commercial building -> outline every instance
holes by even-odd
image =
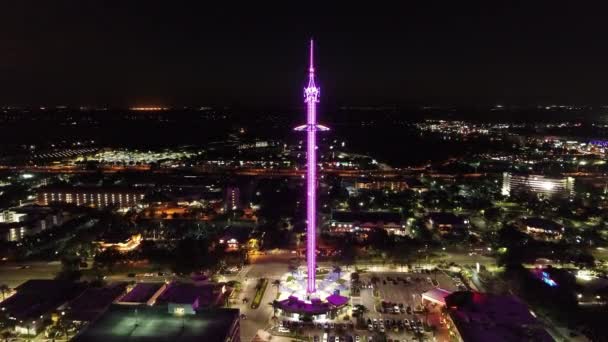
[[[112,305],[104,314],[90,324],[72,340],[78,342],[86,342],[141,341],[152,342],[169,340],[174,342],[189,341],[224,342],[240,342],[239,309],[213,309],[194,312],[184,312],[180,311],[170,312],[166,306],[130,305]]]
[[[348,233],[364,233],[379,229],[385,229],[387,233],[404,236],[410,234],[400,213],[394,212],[371,212],[332,211],[328,229],[330,234],[338,235]]]
[[[69,281],[45,279],[36,279],[27,281],[15,289],[16,293],[4,301],[0,303],[0,310],[6,313],[8,318],[16,322],[15,333],[26,335],[37,335],[44,326],[44,321],[50,319],[52,314],[60,307],[79,295],[84,289],[84,285],[80,283],[74,283]]]
[[[103,287],[92,287],[88,288],[77,297],[66,305],[60,308],[62,316],[71,321],[81,323],[90,322],[98,317],[119,297],[125,293],[127,285],[126,283],[113,283]]]
[[[508,295],[499,295],[465,291],[459,291],[445,297],[446,306],[448,310],[448,326],[452,340],[468,342],[482,342],[491,341],[495,342],[518,341],[526,341],[547,342],[554,341],[542,325],[531,312],[527,305],[514,296]]]
[[[72,204],[80,206],[87,206],[100,208],[110,206],[117,206],[121,208],[133,207],[143,200],[146,190],[142,188],[120,187],[82,187],[78,186],[70,187],[46,187],[38,189],[37,194],[37,204],[42,205],[48,205],[52,203],[61,203]]]
[[[191,283],[171,282],[164,290],[156,300],[155,305],[167,305],[168,311],[175,314],[181,314],[186,313],[191,314],[201,310],[222,306],[230,294],[225,284],[211,283],[197,284]]]
[[[506,196],[522,193],[531,193],[547,197],[569,197],[574,195],[574,178],[570,177],[550,177],[542,175],[516,174],[505,172],[503,175],[502,194]]]
[[[533,237],[536,239],[547,240],[557,240],[561,239],[565,231],[565,227],[551,220],[535,217],[522,219],[518,224],[520,230]]]
[[[469,220],[460,216],[456,215],[452,213],[430,213],[426,218],[426,225],[429,230],[436,231],[441,235],[454,234],[464,234],[468,230],[469,224]]]
[[[418,179],[410,177],[406,178],[402,177],[373,177],[371,178],[347,178],[342,181],[343,185],[351,195],[356,195],[362,191],[371,190],[380,190],[398,192],[409,190],[420,192],[428,190]]]

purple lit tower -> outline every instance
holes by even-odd
[[[317,171],[316,138],[316,131],[327,131],[329,128],[317,124],[317,104],[319,101],[320,90],[315,84],[315,79],[313,57],[313,40],[310,40],[309,78],[307,87],[304,90],[305,103],[307,104],[307,125],[297,126],[294,130],[307,132],[307,171],[306,175],[307,197],[307,268],[308,272],[307,277],[307,293],[312,295],[316,290],[316,223],[317,219],[316,206]]]

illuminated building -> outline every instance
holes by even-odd
[[[379,229],[385,229],[387,233],[404,236],[410,234],[400,213],[392,212],[361,212],[339,211],[333,211],[329,223],[328,229],[331,234],[338,235],[347,233],[364,234]]]
[[[0,214],[0,241],[18,241],[27,236],[35,235],[45,230],[62,224],[69,219],[69,213],[60,211],[49,208],[33,206],[27,207],[19,207],[19,211],[11,210],[7,210]]]
[[[137,188],[107,187],[46,187],[38,189],[37,196],[37,204],[42,205],[48,205],[52,203],[60,203],[73,204],[79,206],[88,206],[100,208],[115,205],[121,208],[126,208],[136,206],[144,197],[145,189]]]
[[[514,194],[527,192],[549,197],[557,196],[558,197],[568,197],[574,195],[574,178],[570,177],[549,177],[541,175],[521,175],[504,172],[503,176],[502,195],[509,196]]]
[[[119,238],[115,237],[110,238],[106,238],[98,242],[100,249],[104,250],[110,248],[114,248],[120,252],[124,252],[123,253],[131,251],[137,248],[140,244],[142,240],[142,234],[136,234],[131,236]]]
[[[241,208],[240,195],[240,190],[238,187],[234,186],[228,186],[225,191],[225,193],[224,206],[226,210],[236,210]]]
[[[429,230],[436,230],[439,234],[444,235],[456,233],[457,234],[462,234],[468,229],[469,225],[469,220],[451,213],[445,213],[440,212],[429,214],[426,218],[426,225]]]
[[[557,240],[561,239],[565,230],[564,226],[561,225],[551,220],[544,219],[540,218],[524,218],[519,223],[520,229],[527,234],[537,239],[548,240]]]
[[[410,188],[405,180],[387,180],[381,179],[379,180],[357,180],[354,184],[354,188],[357,190],[381,190],[400,191],[404,191]]]
[[[92,341],[165,341],[170,340],[174,342],[191,341],[241,342],[240,331],[239,309],[221,308],[196,311],[181,310],[178,306],[172,313],[166,306],[130,305],[116,305],[112,305],[105,313],[85,327],[73,340],[77,342]],[[140,324],[135,323],[138,319]]]
[[[316,292],[316,228],[317,221],[316,202],[317,172],[317,154],[316,135],[317,131],[325,131],[329,128],[317,124],[317,104],[319,101],[320,90],[315,83],[315,72],[313,60],[313,42],[311,39],[310,44],[310,52],[309,75],[308,85],[304,90],[305,103],[307,104],[307,123],[294,129],[300,131],[305,131],[307,134],[307,167],[306,176],[307,198],[307,267],[308,274],[307,291],[310,294]]]
[[[10,223],[0,223],[0,241],[4,241],[13,242],[18,241],[22,239],[27,235],[31,235],[35,233],[39,232],[39,230],[33,231],[27,227],[26,223],[20,222],[14,222]]]
[[[227,227],[223,233],[219,238],[218,243],[224,247],[226,251],[234,251],[238,250],[242,247],[248,247],[250,240],[252,231],[252,227],[238,225],[234,226]]]
[[[26,220],[27,214],[25,213],[21,213],[11,210],[6,210],[0,213],[0,223],[11,223],[22,222]]]
[[[376,178],[369,178],[357,179],[353,181],[347,180],[343,182],[349,193],[356,194],[363,190],[381,190],[399,192],[410,190],[418,192],[423,192],[428,190],[418,179],[412,178],[383,178],[378,177]]]

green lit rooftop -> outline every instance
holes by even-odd
[[[216,309],[199,312],[193,315],[177,315],[169,313],[166,306],[128,305],[113,305],[98,319],[85,328],[74,340],[78,342],[91,341],[170,341],[174,342],[189,341],[224,342],[232,329],[233,323],[239,319],[239,311],[235,309]]]

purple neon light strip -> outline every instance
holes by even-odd
[[[305,94],[307,106],[307,178],[307,260],[308,277],[307,286],[307,293],[314,293],[316,290],[316,168],[317,164],[316,159],[316,104],[318,101],[318,90],[314,82],[313,45],[312,39],[310,45],[310,55],[309,82],[308,86],[305,90]]]
[[[307,183],[308,193],[307,206],[308,232],[307,236],[308,242],[308,251],[309,255],[307,265],[308,263],[308,292],[311,293],[315,292],[316,268],[316,196],[316,150],[315,152],[316,133],[315,129],[309,129],[307,133],[308,137],[307,146],[307,153],[308,157],[307,164]],[[316,105],[309,103],[308,108],[308,120],[311,126],[315,124],[316,114]]]

